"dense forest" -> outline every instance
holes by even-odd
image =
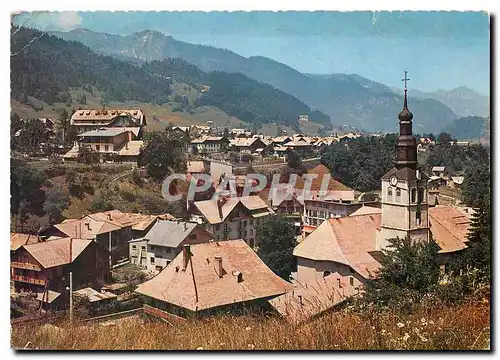
[[[365,192],[380,189],[380,180],[383,175],[394,166],[393,161],[397,138],[397,134],[389,134],[382,137],[362,137],[355,139],[346,139],[331,145],[323,154],[321,161],[332,170],[332,175],[347,186]],[[435,145],[429,147],[426,152],[427,156],[426,162],[418,164],[428,175],[433,166],[446,166],[450,171],[466,173],[475,166],[482,165],[489,167],[489,148],[478,144],[464,147],[449,142],[454,139],[448,134],[442,132],[438,137]]]
[[[23,28],[11,36],[11,96],[22,102],[30,96],[51,104],[55,102],[67,102],[70,98],[69,89],[92,85],[104,92],[113,100],[119,101],[132,100],[144,102],[161,103],[165,102],[170,92],[170,84],[160,77],[151,75],[131,64],[119,61],[111,57],[99,55],[79,43],[66,41],[31,29]]]
[[[231,74],[222,72],[205,73],[195,66],[180,59],[169,59],[147,63],[139,67],[129,62],[124,62],[111,57],[97,54],[82,44],[61,39],[35,30],[22,28],[18,32],[14,27],[12,36],[11,77],[12,97],[26,104],[29,96],[51,104],[55,102],[68,102],[70,99],[69,88],[87,88],[91,85],[105,93],[105,97],[112,101],[122,101],[131,100],[148,103],[165,104],[172,92],[171,85],[173,81],[187,84],[200,91],[201,96],[194,106],[213,106],[243,121],[257,125],[265,123],[275,122],[298,129],[298,118],[300,114],[308,114],[312,121],[325,124],[330,124],[330,117],[318,111],[313,111],[306,105],[292,96],[263,83],[258,82],[238,73]],[[201,92],[204,86],[210,86],[209,91]]]

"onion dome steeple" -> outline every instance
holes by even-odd
[[[404,100],[403,109],[398,116],[399,120],[400,134],[397,141],[395,165],[398,169],[406,167],[416,169],[417,163],[417,153],[416,140],[412,134],[412,124],[413,114],[408,110],[407,95],[407,81],[410,80],[407,76],[407,72],[405,69],[405,77],[401,80],[405,82],[404,95]]]

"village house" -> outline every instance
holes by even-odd
[[[452,188],[456,188],[460,189],[464,181],[465,176],[451,176],[451,178],[447,183],[448,186]]]
[[[63,157],[68,160],[77,158],[80,147],[85,146],[99,153],[100,157],[103,161],[109,161],[113,160],[123,162],[129,162],[136,163],[142,146],[144,141],[138,140],[141,130],[139,127],[129,128],[111,127],[93,130],[79,134],[77,143]]]
[[[437,176],[441,178],[447,178],[449,174],[445,166],[435,166],[433,167],[432,167],[431,171],[434,176]]]
[[[222,152],[226,151],[229,145],[229,141],[226,137],[222,136],[202,136],[202,137],[195,139],[191,141],[191,148],[196,150],[197,152],[202,154],[205,153],[213,153]]]
[[[263,140],[259,138],[252,137],[250,138],[237,138],[230,140],[230,150],[238,152],[247,153],[249,154],[257,152],[257,150],[261,149],[261,151],[267,148],[268,144],[266,144]]]
[[[166,220],[158,220],[152,227],[144,237],[135,239],[129,241],[129,245],[130,263],[146,268],[151,271],[160,271],[168,265],[180,252],[184,244],[194,244],[207,242],[214,237],[200,225],[192,222],[182,222]]]
[[[84,110],[77,110],[71,117],[70,122],[71,126],[75,128],[78,134],[99,129],[103,127],[142,127],[147,125],[146,121],[146,117],[143,111],[139,109],[89,109]]]
[[[243,239],[253,248],[258,246],[257,240],[256,227],[264,217],[275,213],[258,195],[245,197],[220,197],[216,200],[196,201],[192,203],[190,210],[191,216],[191,220],[203,224],[206,229],[213,234],[214,240]]]
[[[271,271],[250,247],[241,239],[217,242],[212,242],[194,245],[184,245],[183,250],[162,272],[152,279],[138,286],[136,292],[144,296],[145,301],[144,308],[145,313],[161,317],[171,322],[181,321],[186,318],[207,316],[219,312],[229,312],[233,314],[245,313],[249,311],[265,311],[271,309],[268,300],[292,290],[293,286],[279,277]]]
[[[109,277],[108,254],[98,249],[96,243],[90,240],[71,238],[63,238],[46,241],[40,241],[36,243],[27,243],[20,246],[19,238],[24,234],[11,234],[11,258],[11,277],[16,293],[30,292],[36,295],[37,299],[51,308],[58,307],[64,307],[69,294],[66,288],[69,284],[69,272],[72,271],[72,281],[74,290],[90,286],[99,289]]]
[[[79,219],[68,219],[59,224],[53,225],[41,232],[40,236],[46,239],[52,239],[64,237],[70,237],[93,240],[104,250],[109,254],[109,262],[111,266],[115,265],[129,259],[129,251],[128,241],[132,239],[143,237],[151,228],[158,219],[164,218],[173,219],[169,214],[159,216],[128,213],[123,213],[117,210],[109,211],[91,214]]]

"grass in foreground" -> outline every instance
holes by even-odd
[[[149,321],[138,316],[126,319],[117,320],[113,326],[105,326],[98,324],[71,327],[66,323],[54,324],[61,327],[62,331],[54,331],[30,324],[17,325],[12,328],[12,347],[24,349],[29,340],[28,349],[39,349],[84,350],[89,349],[118,350],[303,350],[489,350],[490,322],[489,302],[481,301],[427,311],[421,310],[414,314],[405,316],[386,313],[372,320],[348,310],[336,313],[327,313],[311,322],[298,326],[289,325],[282,318],[255,316],[233,317],[223,316],[197,320],[191,320],[178,327],[172,327],[165,323],[157,321]]]

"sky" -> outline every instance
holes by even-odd
[[[95,31],[125,35],[147,29],[159,31],[184,41],[228,49],[243,56],[264,56],[288,65],[304,73],[326,74],[335,73],[354,73],[393,87],[402,87],[401,80],[406,68],[410,74],[409,89],[413,87],[422,91],[448,90],[461,86],[466,86],[488,96],[490,85],[490,46],[488,14],[477,12],[410,12],[184,12],[98,12],[59,12],[31,13],[29,18],[22,14],[16,18],[15,23],[46,30],[68,31],[77,28],[85,28]]]

